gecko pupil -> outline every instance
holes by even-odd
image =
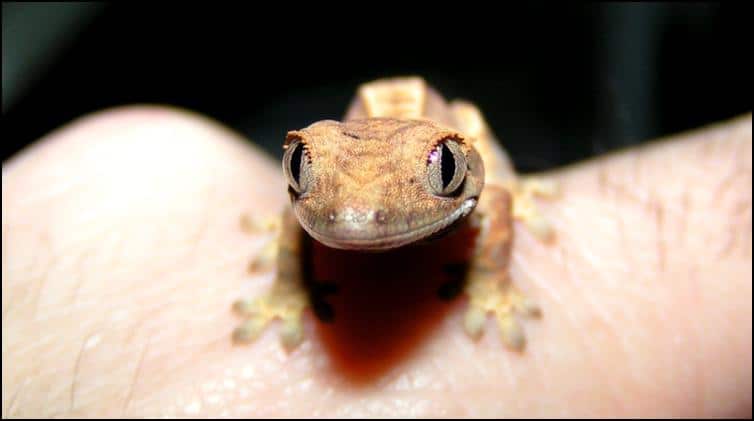
[[[291,155],[290,162],[290,172],[292,177],[296,183],[296,184],[300,184],[300,176],[302,153],[303,149],[299,143],[295,148]]]
[[[441,173],[443,188],[445,188],[450,184],[453,179],[455,172],[456,166],[455,159],[451,150],[443,143],[441,153]]]

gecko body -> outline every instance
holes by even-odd
[[[464,223],[472,224],[478,231],[468,265],[464,292],[470,299],[463,327],[471,337],[479,338],[489,313],[495,316],[505,345],[521,350],[525,342],[519,317],[538,314],[537,307],[515,288],[508,274],[514,219],[522,220],[539,238],[548,239],[551,233],[548,225],[537,211],[532,198],[536,195],[552,195],[555,188],[539,181],[527,181],[518,179],[506,154],[489,129],[481,113],[473,104],[463,101],[448,102],[420,77],[383,79],[361,85],[343,121],[325,120],[287,134],[284,145],[283,167],[292,204],[278,220],[265,224],[249,219],[245,224],[249,231],[264,226],[278,234],[252,265],[255,270],[275,268],[275,280],[270,290],[262,296],[236,302],[233,307],[245,320],[232,336],[239,342],[252,341],[274,319],[282,319],[281,338],[286,349],[294,348],[303,340],[302,313],[310,304],[303,264],[307,235],[325,247],[363,252],[391,251],[430,242]]]

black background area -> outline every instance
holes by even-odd
[[[546,4],[523,6],[498,5],[485,11],[451,3],[411,12],[404,6],[375,7],[372,3],[351,3],[349,7],[281,5],[288,10],[262,10],[260,6],[204,3],[190,4],[119,3],[98,6],[91,18],[82,21],[71,41],[62,46],[11,103],[3,99],[3,160],[55,128],[79,116],[108,107],[136,103],[164,103],[204,113],[237,130],[279,158],[285,131],[301,128],[317,120],[341,118],[358,84],[378,77],[412,74],[422,75],[448,98],[465,98],[478,104],[521,171],[545,170],[633,144],[749,112],[748,18],[747,10],[737,4],[599,4],[584,6],[557,6]],[[49,5],[3,4],[4,59],[23,63],[23,52],[32,46],[21,31],[6,30],[6,19],[14,19],[14,27],[45,31],[55,12],[40,20],[24,14],[25,7],[54,7]],[[16,82],[3,75],[3,90]]]

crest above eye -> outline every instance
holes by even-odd
[[[442,140],[430,153],[428,159],[428,169],[427,173],[430,187],[435,195],[449,197],[455,196],[460,193],[462,185],[466,175],[467,167],[466,157],[459,144],[460,139],[450,137]]]

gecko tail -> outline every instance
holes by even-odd
[[[423,119],[427,119],[452,126],[451,110],[444,98],[422,78],[417,76],[398,77],[379,79],[360,85],[354,99],[345,116],[345,120],[350,120],[370,118]]]

